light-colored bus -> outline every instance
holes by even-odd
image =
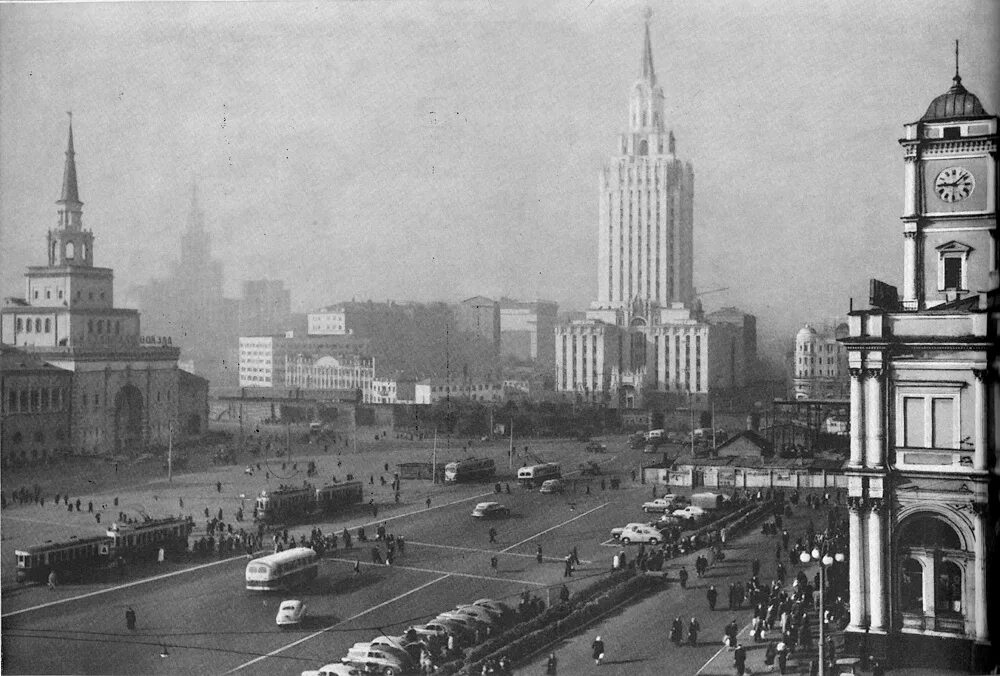
[[[247,590],[261,591],[276,590],[287,590],[316,578],[318,571],[318,558],[315,551],[306,547],[298,547],[252,560],[247,565],[245,575]]]
[[[543,463],[537,465],[522,467],[518,470],[517,478],[519,483],[526,487],[532,487],[549,479],[561,478],[561,472],[560,465],[556,463]]]
[[[445,464],[445,481],[451,483],[456,482],[481,480],[492,478],[496,472],[494,460],[489,458],[469,458],[458,461]]]

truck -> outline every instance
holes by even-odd
[[[727,496],[717,493],[707,492],[696,493],[691,495],[691,505],[707,510],[713,510],[721,508],[729,500]]]

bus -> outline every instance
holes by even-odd
[[[313,549],[305,547],[297,547],[252,560],[248,563],[245,571],[246,589],[253,591],[288,590],[316,578],[318,573],[318,557]]]
[[[537,465],[522,467],[518,470],[517,478],[519,483],[526,488],[531,488],[549,479],[561,478],[561,472],[559,464],[555,463],[543,463]]]
[[[466,481],[474,481],[493,478],[496,472],[494,459],[484,458],[468,458],[459,461],[447,463],[445,467],[445,481],[451,483]]]

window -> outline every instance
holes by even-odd
[[[944,127],[942,131],[943,131],[943,139],[957,139],[961,138],[961,127],[957,126],[950,127]]]
[[[29,318],[26,322],[26,331],[27,333],[31,333],[33,329],[33,321]]]
[[[36,318],[35,321],[35,329],[36,333],[41,333],[42,331],[42,322],[40,318]]]
[[[69,259],[73,259],[75,255],[75,246],[73,242],[67,242],[65,249],[65,258]]]
[[[902,401],[902,410],[903,416],[901,446],[913,448],[932,448],[953,449],[958,447],[957,433],[958,429],[957,411],[958,396],[925,396],[903,396]]]
[[[51,297],[51,293],[50,289],[46,289],[45,292],[45,297],[46,299],[50,299]]]
[[[962,288],[962,259],[958,257],[948,257],[943,258],[944,272],[944,290],[956,290]]]
[[[46,318],[44,322],[44,332],[46,333],[50,333],[51,331],[51,319],[47,318]]]
[[[16,331],[20,332],[24,330],[24,326],[23,325],[24,323],[22,318],[18,317],[16,320]]]
[[[62,299],[64,295],[64,293],[62,289],[58,290],[57,295],[58,299]]]
[[[937,568],[935,586],[935,607],[937,614],[949,614],[960,615],[962,611],[962,572],[958,565],[951,561],[944,561]]]

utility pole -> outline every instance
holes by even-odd
[[[172,421],[168,426],[168,470],[168,481],[172,483]]]
[[[436,484],[436,464],[437,442],[437,427],[435,424],[435,429],[433,445],[432,456],[432,484]]]
[[[510,432],[509,451],[508,455],[509,461],[509,469],[512,469],[513,461],[513,432],[514,428],[513,423],[513,419],[511,416],[510,423]]]

